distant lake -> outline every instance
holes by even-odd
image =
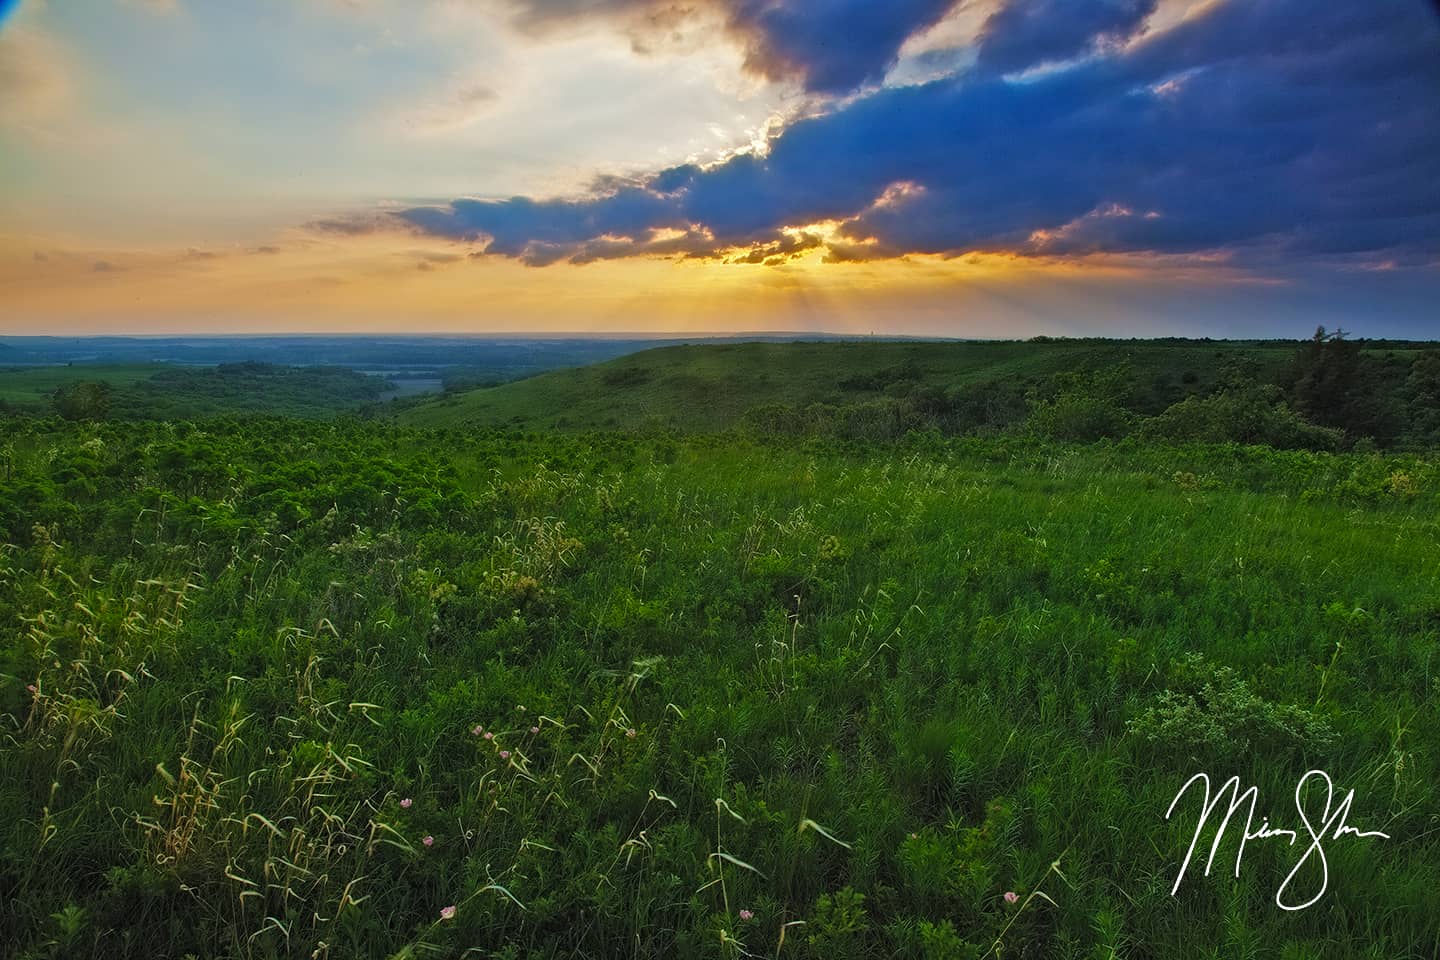
[[[433,393],[440,393],[443,389],[443,379],[430,375],[409,375],[409,371],[364,371],[367,373],[387,379],[395,387],[381,394],[379,398],[380,402],[387,402],[393,399]]]

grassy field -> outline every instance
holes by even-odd
[[[0,367],[0,401],[24,411],[34,411],[50,408],[50,398],[58,388],[86,380],[106,381],[116,388],[126,388],[145,381],[164,369],[166,365],[155,363],[134,364],[63,366],[34,366]]]
[[[1295,354],[1295,343],[1093,341],[921,343],[863,341],[852,342],[686,345],[649,350],[577,370],[554,371],[509,384],[426,400],[400,414],[403,422],[425,426],[472,425],[534,429],[672,429],[703,432],[735,427],[749,410],[761,405],[854,404],[928,389],[1024,392],[1059,374],[1124,368],[1141,407],[1152,414],[1190,395],[1212,391],[1224,372],[1237,365],[1253,376],[1272,381]]]
[[[0,484],[0,765],[0,921],[11,956],[40,957],[1109,957],[1431,958],[1440,953],[1440,674],[1440,469],[1433,456],[1284,452],[1258,447],[915,437],[897,444],[556,434],[528,436],[349,423],[78,424],[11,420]],[[1237,878],[1233,826],[1208,877],[1198,863],[1170,895],[1196,821],[1193,804],[1167,823],[1168,803],[1195,772],[1256,785],[1271,825],[1299,828],[1290,795],[1311,767],[1355,794],[1350,824],[1392,837],[1327,842],[1328,890],[1312,908],[1282,912],[1274,896],[1300,852],[1274,840],[1251,842]],[[1313,859],[1290,892],[1304,900],[1321,882]]]
[[[42,416],[57,412],[56,392],[101,384],[107,387],[103,411],[90,412],[101,419],[197,419],[225,416],[266,415],[325,418],[358,411],[377,402],[387,388],[385,380],[337,367],[296,367],[244,362],[211,366],[192,366],[158,363],[124,365],[84,364],[58,366],[0,368],[0,402],[17,413]]]

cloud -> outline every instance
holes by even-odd
[[[807,251],[821,247],[824,242],[821,236],[815,233],[804,231],[796,231],[772,242],[752,244],[749,249],[730,257],[726,262],[733,263],[779,265],[799,257]]]
[[[425,272],[433,271],[441,266],[457,262],[464,259],[464,256],[458,253],[447,251],[412,250],[401,253],[400,255],[409,258],[414,258],[416,269]]]
[[[372,234],[386,229],[392,224],[384,214],[367,214],[366,215],[325,217],[304,223],[303,228],[316,233],[339,236],[362,236]]]
[[[49,34],[37,28],[23,24],[13,24],[0,32],[0,128],[7,127],[31,133],[44,133],[50,131],[73,100],[74,87],[68,52]]]
[[[467,241],[489,238],[487,252],[522,258],[547,248],[579,250],[586,242],[606,238],[632,238],[638,234],[679,225],[667,198],[646,188],[627,186],[601,198],[576,201],[558,200],[538,201],[519,196],[505,201],[455,200],[446,208],[413,208],[397,214],[404,221],[424,233]]]
[[[749,36],[746,65],[756,72],[773,79],[796,75],[808,91],[840,95],[879,81],[896,61],[900,47],[911,35],[936,23],[954,4],[954,0],[892,0],[883,4],[867,0],[768,0],[749,0],[732,5],[731,29]]]
[[[464,84],[439,102],[416,110],[410,107],[395,111],[397,125],[412,132],[423,134],[449,133],[469,126],[489,112],[498,100],[498,94],[491,86],[481,83],[473,82]]]
[[[683,39],[687,23],[715,20],[744,48],[746,70],[771,80],[796,80],[809,92],[841,95],[880,81],[895,62],[902,44],[912,35],[935,24],[956,5],[957,0],[686,0],[512,0],[508,3],[521,27],[539,31],[600,18],[620,22],[627,30],[637,51],[649,51]]]
[[[127,5],[137,7],[156,14],[172,14],[178,12],[180,8],[179,0],[123,0]]]
[[[1062,61],[1090,52],[1097,44],[1118,42],[1133,36],[1156,9],[1156,0],[1010,0],[985,21],[979,39],[977,62],[982,68],[1002,73],[1019,70],[1045,63]]]
[[[1231,0],[1212,5],[1173,26],[1064,68],[1011,80],[997,74],[998,65],[1067,56],[1092,47],[1097,36],[1133,35],[1145,4],[1103,4],[1105,16],[1076,17],[1037,33],[1026,18],[988,22],[981,45],[992,44],[992,66],[914,87],[886,88],[839,104],[829,113],[794,122],[772,140],[767,155],[743,154],[715,166],[677,165],[646,177],[610,180],[602,193],[574,199],[461,200],[399,212],[401,221],[422,234],[486,243],[485,252],[536,264],[650,253],[660,230],[690,256],[727,254],[748,261],[751,251],[782,242],[786,229],[832,220],[838,224],[827,258],[835,261],[914,253],[956,255],[977,250],[1040,256],[1134,253],[1180,254],[1243,248],[1251,258],[1387,260],[1410,264],[1440,262],[1440,22],[1420,0],[1315,6],[1303,0]]]

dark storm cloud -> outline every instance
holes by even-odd
[[[884,4],[868,0],[741,0],[731,3],[731,28],[747,33],[753,38],[747,53],[747,67],[772,79],[790,75],[802,77],[807,90],[826,93],[845,93],[881,79],[895,61],[899,48],[910,35],[937,22],[954,4],[954,0],[890,0]]]
[[[510,4],[523,24],[538,28],[597,17],[626,20],[639,38],[659,37],[661,46],[665,37],[703,13],[718,17],[745,48],[747,70],[772,79],[796,78],[811,92],[841,94],[880,80],[894,63],[901,45],[913,34],[935,23],[956,4],[957,0],[699,0],[512,0]],[[637,38],[637,47],[649,47],[651,40]]]
[[[1097,42],[1123,40],[1136,33],[1156,8],[1156,0],[1011,0],[988,18],[979,37],[978,63],[983,68],[1000,72],[1019,70],[1041,63],[1065,60],[1089,52]]]
[[[519,197],[503,201],[456,200],[446,208],[414,208],[398,215],[422,232],[467,241],[489,237],[487,252],[522,258],[529,248],[575,248],[587,241],[610,237],[633,237],[651,230],[678,225],[670,200],[648,189],[629,187],[597,199],[578,201],[540,201]]]
[[[423,233],[489,241],[488,252],[539,263],[646,252],[651,231],[681,231],[689,256],[741,248],[740,256],[783,240],[782,228],[836,219],[844,237],[828,251],[832,261],[909,253],[957,254],[980,250],[1063,256],[1120,252],[1187,253],[1244,248],[1251,259],[1316,260],[1331,258],[1414,264],[1440,263],[1440,25],[1423,0],[1317,4],[1303,0],[1229,0],[1166,31],[1062,69],[1008,81],[998,65],[1061,57],[1092,47],[1095,37],[1126,35],[1149,5],[1100,2],[1088,20],[1067,3],[1064,21],[1027,34],[1028,16],[997,14],[983,31],[992,66],[921,86],[882,89],[790,126],[772,141],[768,156],[743,155],[711,168],[680,166],[579,201],[456,201],[444,207],[410,209],[401,218]]]

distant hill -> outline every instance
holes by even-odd
[[[1211,392],[1225,372],[1240,367],[1259,380],[1274,381],[1298,349],[1294,342],[1048,340],[1019,342],[813,342],[688,345],[652,349],[588,367],[553,371],[504,385],[430,398],[399,414],[403,422],[432,426],[467,424],[563,430],[660,428],[687,431],[714,431],[737,425],[748,412],[772,403],[801,408],[814,404],[846,405],[937,392],[1016,397],[1051,380],[1056,374],[1126,369],[1138,411],[1156,413],[1191,394]]]
[[[119,336],[56,337],[52,336],[0,336],[0,363],[35,365],[129,365],[161,362],[197,366],[212,366],[227,363],[258,362],[281,366],[340,366],[364,372],[425,371],[457,383],[500,382],[557,368],[595,363],[651,347],[734,337],[609,335],[574,334],[551,336],[500,335],[246,335],[210,336],[192,335],[153,337]],[[827,339],[826,335],[794,336],[758,335],[742,339]]]
[[[267,415],[324,418],[360,411],[379,402],[389,386],[385,379],[338,367],[289,367],[247,361],[209,366],[189,366],[162,363],[0,367],[0,414],[47,415],[54,413],[74,418],[178,420],[225,416]],[[59,399],[88,385],[99,399],[82,412]]]

